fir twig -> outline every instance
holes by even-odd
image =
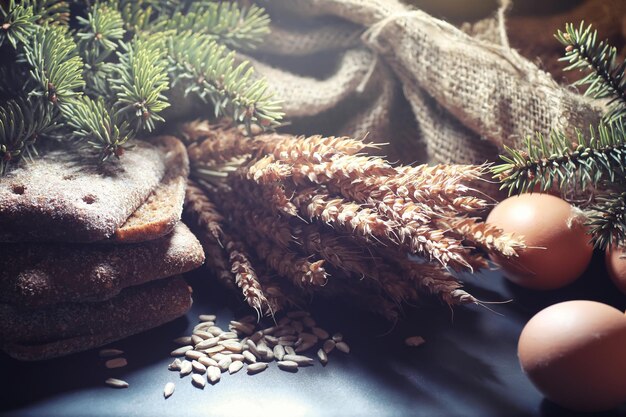
[[[592,240],[595,247],[603,249],[621,244],[626,240],[626,191],[618,192],[606,193],[597,197],[596,202],[588,214],[588,223],[592,236]]]
[[[36,22],[38,15],[34,14],[32,8],[24,5],[16,5],[14,0],[10,0],[6,10],[0,3],[0,17],[2,17],[0,24],[0,46],[2,46],[6,38],[15,49],[19,43],[26,44],[31,36],[32,37],[37,29]]]
[[[597,31],[592,29],[592,25],[585,26],[584,22],[581,22],[578,28],[571,24],[567,24],[564,32],[559,30],[555,36],[565,47],[565,56],[560,60],[567,61],[571,64],[564,70],[591,70],[586,76],[576,82],[575,85],[588,85],[585,94],[597,98],[613,97],[610,101],[610,110],[604,115],[604,119],[609,122],[613,122],[626,115],[626,81],[625,77],[626,61],[617,63],[617,49],[609,44],[607,40],[597,43]]]

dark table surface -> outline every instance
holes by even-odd
[[[95,350],[49,361],[24,363],[0,355],[0,416],[246,416],[478,416],[559,416],[571,414],[543,398],[520,370],[516,354],[517,340],[523,326],[534,313],[553,303],[570,299],[594,299],[626,309],[626,297],[613,287],[606,275],[601,257],[597,255],[585,275],[567,288],[549,292],[527,291],[508,283],[497,271],[462,277],[468,290],[476,297],[486,301],[513,300],[505,304],[473,305],[451,309],[435,302],[426,302],[420,307],[407,309],[405,318],[394,325],[339,302],[314,301],[311,311],[320,326],[331,332],[341,331],[353,350],[347,355],[333,350],[326,368],[317,363],[294,374],[280,371],[274,363],[264,372],[251,376],[242,371],[233,375],[223,374],[221,382],[201,390],[192,386],[188,377],[182,380],[167,368],[173,338],[189,334],[201,313],[218,314],[218,325],[226,328],[229,320],[249,313],[238,298],[215,285],[204,269],[186,275],[194,290],[194,304],[187,316],[161,327],[110,345],[125,350],[129,364],[126,368],[107,370]],[[121,390],[106,387],[102,382],[109,377],[119,377],[129,382],[130,388]],[[404,337],[420,334],[427,342],[416,349],[404,346]],[[176,382],[176,392],[165,401],[161,392],[167,381]],[[626,406],[603,415],[626,415]]]

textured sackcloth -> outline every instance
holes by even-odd
[[[283,100],[287,118],[292,124],[285,129],[297,133],[346,134],[359,137],[369,133],[369,140],[392,143],[383,151],[405,162],[460,163],[478,163],[497,160],[497,155],[504,145],[517,147],[527,135],[559,128],[571,133],[574,127],[584,128],[598,121],[602,109],[576,92],[558,85],[551,76],[510,48],[503,25],[504,9],[494,19],[490,35],[471,36],[452,25],[393,0],[258,0],[259,4],[267,9],[272,18],[273,32],[254,54],[251,61],[259,73],[265,76],[278,97]]]

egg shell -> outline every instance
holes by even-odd
[[[626,401],[626,316],[615,308],[598,302],[585,300],[574,300],[551,305],[538,313],[526,324],[520,336],[518,344],[518,355],[521,367],[536,387],[548,398],[559,405],[576,411],[591,412],[610,410]]]
[[[507,278],[519,285],[528,288],[540,290],[549,290],[562,287],[574,281],[585,271],[592,257],[593,249],[587,230],[577,211],[567,202],[553,195],[538,193],[531,193],[507,198],[498,204],[488,215],[486,222],[496,226],[504,231],[522,237],[527,247],[515,258],[506,258],[492,254],[491,259],[502,267]]]
[[[626,294],[626,248],[622,247],[611,247],[606,250],[605,259],[606,268],[610,278],[620,291]]]

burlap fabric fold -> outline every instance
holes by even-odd
[[[267,9],[273,20],[273,33],[253,56],[252,61],[258,72],[266,77],[279,98],[283,100],[286,115],[291,124],[287,129],[297,133],[347,134],[360,137],[368,133],[371,140],[392,143],[386,152],[404,162],[460,163],[479,163],[496,160],[498,152],[506,145],[517,147],[526,136],[556,128],[571,132],[575,126],[584,128],[597,122],[603,109],[573,90],[558,85],[551,76],[510,48],[501,32],[473,37],[454,26],[394,0],[259,0],[259,4]],[[494,19],[493,32],[503,27]]]

